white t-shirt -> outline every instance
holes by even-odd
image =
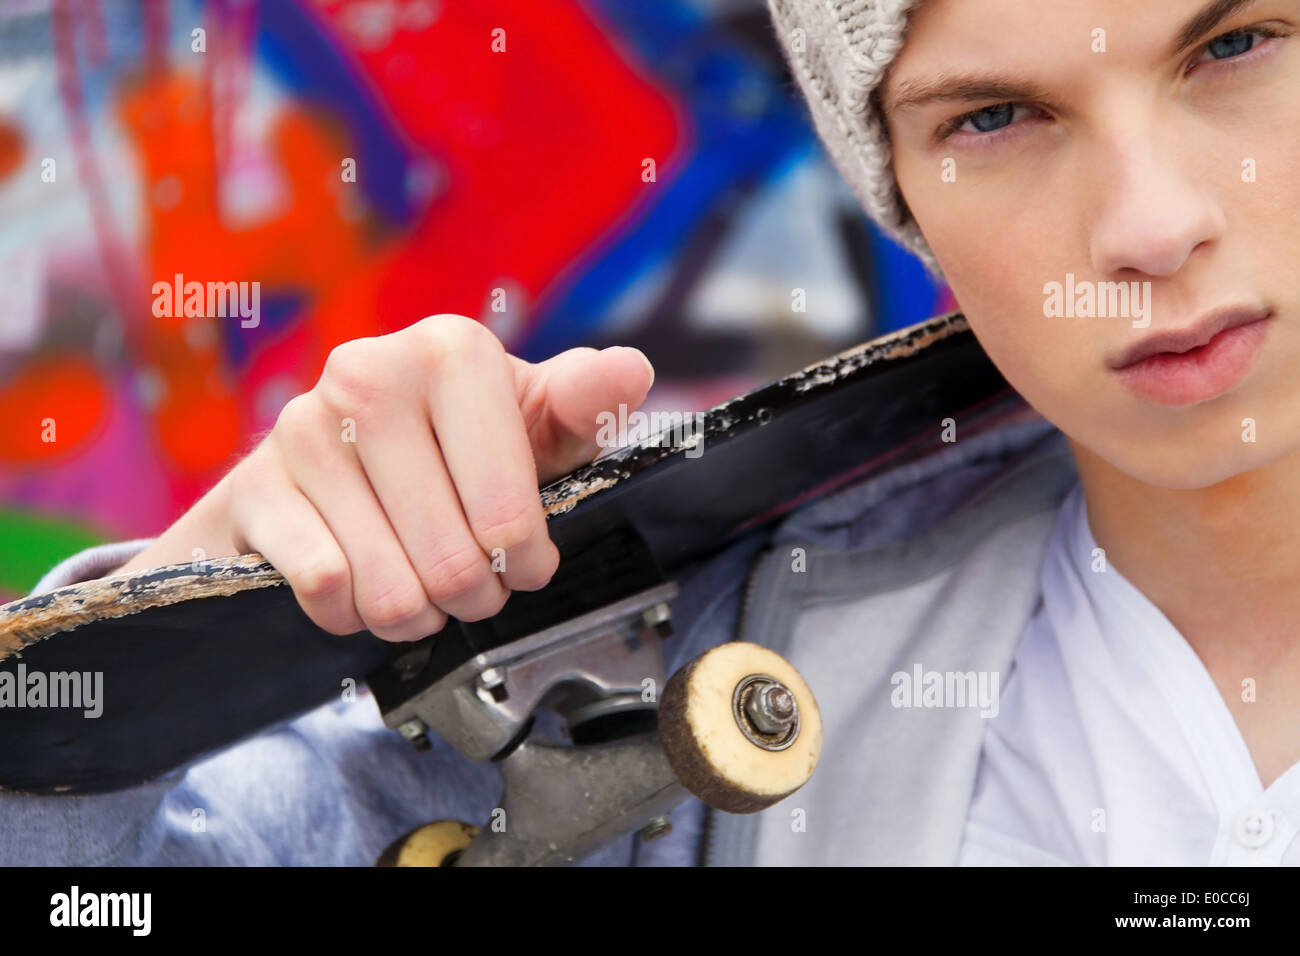
[[[959,859],[961,865],[1300,865],[1300,763],[1293,766],[1265,790],[1234,719],[1201,660],[1164,614],[1113,567],[1092,571],[1095,549],[1082,488],[1077,484],[1061,507],[1043,565],[1041,600],[1003,682],[1000,709],[989,721]]]

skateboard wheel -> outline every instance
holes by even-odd
[[[459,852],[465,849],[478,833],[480,828],[459,821],[449,820],[440,820],[421,826],[395,841],[380,856],[376,866],[425,867],[451,866]]]
[[[812,693],[796,669],[779,654],[753,643],[733,642],[713,648],[675,673],[665,686],[660,702],[659,721],[660,739],[672,768],[688,791],[710,806],[731,813],[755,813],[785,798],[808,781],[818,761],[822,740],[821,718]]]

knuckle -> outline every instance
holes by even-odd
[[[427,592],[434,603],[438,605],[450,602],[476,591],[491,579],[491,572],[486,559],[477,549],[467,547],[446,553],[435,560],[424,577]]]
[[[285,575],[295,593],[306,600],[315,602],[334,596],[350,586],[351,580],[350,570],[345,559],[339,556],[323,556],[305,561],[300,565],[289,570]]]
[[[322,397],[332,408],[350,411],[359,411],[375,405],[382,396],[388,376],[384,369],[383,356],[373,339],[359,339],[343,343],[330,352],[317,387]]]
[[[381,629],[396,629],[419,618],[428,607],[428,600],[422,589],[411,583],[402,582],[383,587],[360,607],[361,615],[370,627]]]
[[[491,352],[504,352],[504,348],[497,337],[482,323],[470,318],[453,314],[442,314],[428,317],[415,326],[424,357],[430,364],[435,366],[451,361],[461,361],[467,355]]]
[[[477,520],[474,525],[476,537],[489,550],[496,547],[504,548],[508,552],[527,542],[537,532],[540,502],[528,500],[520,496],[509,496],[495,501]]]
[[[485,598],[477,603],[475,608],[460,615],[460,619],[467,622],[473,622],[493,617],[502,610],[511,595],[511,591],[503,587],[490,594],[490,600]]]
[[[322,424],[325,418],[318,396],[312,393],[305,393],[291,399],[282,409],[270,436],[272,448],[268,448],[268,458],[274,457],[279,465],[287,471],[293,471],[286,465],[296,459],[310,458],[315,459],[324,453],[325,445]],[[266,477],[269,473],[263,472],[260,477]],[[266,467],[271,467],[271,462],[266,462]]]
[[[316,402],[311,393],[303,393],[292,398],[283,406],[277,418],[273,434],[282,439],[287,435],[300,435],[314,430],[317,418]]]

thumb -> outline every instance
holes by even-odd
[[[601,449],[595,440],[601,428],[601,412],[617,414],[620,403],[630,412],[643,403],[654,379],[653,367],[642,351],[632,347],[615,346],[599,350],[584,348],[571,349],[527,369],[529,380],[521,391],[521,405],[532,443],[540,482],[546,483],[592,460]]]

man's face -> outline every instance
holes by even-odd
[[[982,346],[1014,388],[1073,440],[1137,479],[1170,488],[1203,487],[1300,449],[1300,0],[1204,0],[1029,2],[1022,0],[929,0],[911,16],[907,40],[882,91],[900,188]],[[1127,350],[1159,333],[1196,327],[1231,310],[1228,329],[1193,351],[1215,328],[1180,340],[1152,343],[1164,353],[1121,369]]]

